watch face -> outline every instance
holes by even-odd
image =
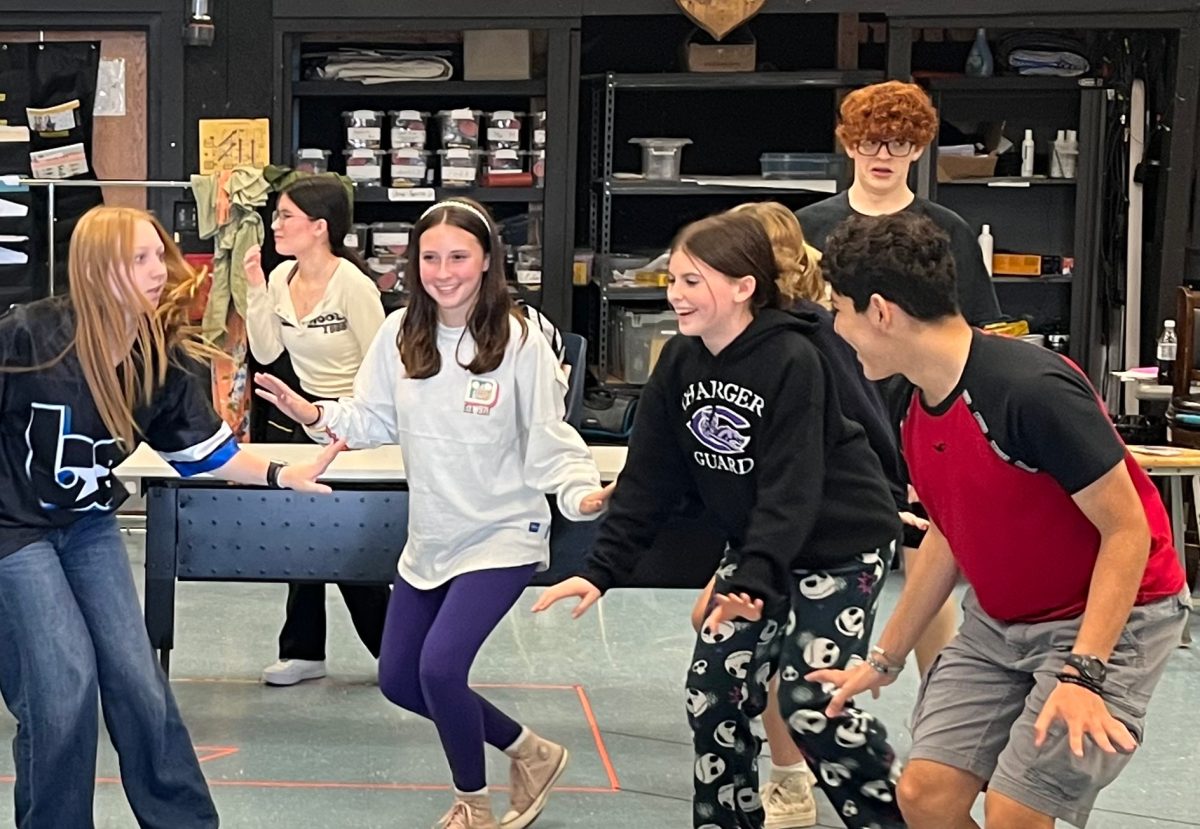
[[[1101,683],[1106,679],[1106,669],[1103,663],[1097,658],[1090,656],[1071,654],[1066,662],[1078,670],[1083,677],[1094,682]]]

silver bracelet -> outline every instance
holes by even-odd
[[[878,646],[873,646],[866,659],[867,664],[873,669],[882,674],[886,675],[899,674],[904,668],[904,663],[894,664],[885,650]]]
[[[889,675],[898,674],[902,669],[891,666],[880,661],[873,655],[868,655],[865,661],[868,666],[881,675]]]

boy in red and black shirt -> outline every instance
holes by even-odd
[[[831,234],[822,264],[834,292],[835,328],[854,348],[871,379],[901,373],[916,386],[902,430],[904,457],[932,525],[911,568],[899,603],[868,662],[850,671],[816,672],[811,679],[839,684],[831,709],[853,696],[891,683],[920,632],[954,587],[960,572],[968,582],[962,631],[940,654],[922,687],[914,714],[912,754],[898,786],[900,805],[910,828],[970,824],[969,810],[986,781],[988,828],[1051,829],[1056,818],[1083,827],[1098,792],[1119,774],[1139,744],[1147,703],[1184,626],[1190,601],[1163,504],[1151,482],[1125,449],[1087,379],[1072,363],[1046,349],[972,329],[959,313],[948,237],[924,216],[851,217]]]

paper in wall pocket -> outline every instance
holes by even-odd
[[[85,149],[82,142],[61,147],[37,151],[30,153],[31,170],[34,178],[45,179],[64,179],[87,174],[89,170]]]
[[[0,234],[0,267],[28,264],[30,243],[29,237],[25,235],[16,235]],[[6,280],[0,279],[0,287]]]
[[[78,112],[80,105],[80,100],[76,99],[66,103],[46,108],[27,108],[26,113],[30,130],[39,133],[64,133],[79,126]]]
[[[22,218],[28,215],[29,211],[28,205],[23,204],[7,199],[0,195],[0,218]]]
[[[29,259],[28,254],[23,251],[8,247],[4,244],[0,242],[0,266],[9,265],[23,265],[28,263]]]

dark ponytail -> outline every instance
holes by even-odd
[[[328,230],[328,240],[331,252],[336,256],[348,260],[366,275],[371,276],[365,263],[357,251],[345,246],[345,237],[351,232],[352,212],[351,198],[344,184],[336,175],[322,174],[299,178],[283,189],[280,195],[286,195],[308,218],[325,220]]]

